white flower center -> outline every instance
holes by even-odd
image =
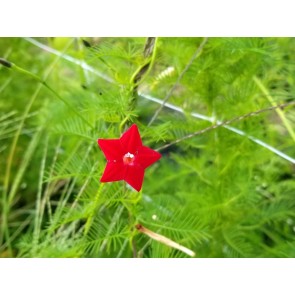
[[[132,165],[134,161],[135,155],[129,152],[127,153],[123,156],[123,160],[124,164]]]

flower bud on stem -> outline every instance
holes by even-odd
[[[6,67],[10,68],[12,65],[10,62],[3,58],[0,58],[0,64]]]

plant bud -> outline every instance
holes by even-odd
[[[10,62],[3,58],[0,58],[0,64],[4,66],[9,68],[13,66],[12,65]]]

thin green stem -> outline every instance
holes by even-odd
[[[176,88],[178,86],[184,75],[188,70],[194,61],[201,53],[204,47],[208,40],[208,39],[209,38],[205,37],[202,42],[197,49],[191,58],[188,63],[185,67],[183,71],[182,71],[174,85],[170,89],[167,94],[163,101],[162,105],[158,108],[154,115],[151,119],[147,126],[149,126],[153,123],[158,116],[161,111],[165,105],[165,104],[169,99]]]
[[[282,105],[277,105],[263,109],[245,114],[226,121],[215,124],[206,128],[187,135],[174,141],[159,148],[155,151],[159,151],[167,148],[173,145],[193,137],[223,126],[228,125],[234,122],[243,120],[244,119],[250,117],[269,111],[279,108],[283,108],[289,106],[295,105],[295,102],[289,102],[291,103],[280,104]]]
[[[119,206],[114,214],[107,232],[99,250],[99,255],[101,255],[107,244],[108,239],[112,232],[115,227],[116,224],[120,218],[124,210],[124,206],[122,205],[120,206]]]
[[[40,83],[52,93],[53,93],[55,97],[59,99],[61,101],[79,117],[83,120],[84,123],[88,125],[92,130],[93,128],[93,127],[80,113],[76,111],[76,109],[72,106],[55,91],[45,80],[33,73],[16,65],[16,64],[9,62],[12,65],[8,68],[15,70],[20,73],[24,74],[34,79]]]
[[[133,86],[135,92],[140,83],[142,83],[149,73],[150,72],[155,61],[157,45],[157,42],[158,38],[153,37],[149,37],[146,42],[143,54],[146,59],[145,63],[139,66],[137,70],[135,71],[130,80],[130,83],[134,85]]]
[[[281,108],[279,108],[267,89],[262,83],[260,79],[258,77],[254,76],[253,79],[256,84],[260,89],[266,97],[273,107],[277,107],[275,109],[278,115],[281,119],[283,123],[294,142],[295,142],[295,133],[292,128],[284,113]]]
[[[100,199],[101,194],[104,186],[104,183],[100,183],[100,185],[97,191],[94,201],[94,208],[91,213],[88,217],[85,226],[84,231],[84,235],[85,237],[88,233],[94,218],[95,212],[98,206]]]
[[[43,216],[45,208],[46,204],[47,206],[47,210],[49,218],[49,222],[52,223],[52,213],[50,201],[50,196],[53,190],[54,186],[52,182],[48,181],[47,185],[46,186],[43,198],[42,206],[41,207],[42,213],[41,215]],[[57,144],[55,148],[55,152],[53,158],[50,169],[48,179],[51,179],[53,175],[55,166],[57,161],[58,156],[58,152],[60,149],[62,141],[62,137],[60,137]]]
[[[45,167],[47,155],[48,142],[49,140],[47,135],[45,142],[43,157],[41,161],[40,172],[39,179],[37,196],[35,212],[34,229],[33,236],[33,240],[32,244],[33,250],[32,250],[34,258],[36,255],[34,254],[36,254],[39,238],[40,238],[41,226],[43,215],[42,204],[41,200],[42,190],[44,178]]]

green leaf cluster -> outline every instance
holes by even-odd
[[[41,83],[29,76],[0,65],[0,257],[188,257],[184,253],[150,238],[137,230],[135,225],[139,224],[194,251],[198,257],[295,257],[295,144],[293,134],[295,123],[295,110],[293,106],[262,113],[235,123],[228,128],[220,127],[183,141],[161,150],[162,158],[146,170],[143,188],[138,194],[123,182],[101,184],[99,180],[105,167],[105,159],[96,142],[98,138],[118,138],[133,122],[138,125],[144,144],[154,149],[219,122],[278,104],[294,102],[295,88],[295,38],[209,38],[189,67],[185,68],[204,39],[200,38],[157,38],[151,56],[144,56],[145,38],[0,38],[0,56],[38,77],[47,84]],[[174,88],[167,102],[153,123],[149,122],[173,86]],[[133,79],[145,68],[138,82]],[[183,78],[175,84],[184,70]]]

